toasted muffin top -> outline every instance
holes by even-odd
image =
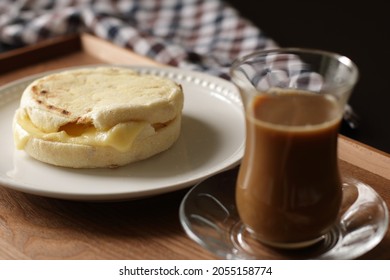
[[[152,124],[165,123],[175,118],[182,111],[184,98],[181,86],[168,79],[152,75],[141,75],[130,69],[119,67],[99,67],[95,68],[85,68],[65,71],[49,75],[36,80],[29,85],[24,91],[21,99],[20,108],[25,110],[33,124],[46,132],[53,132],[58,131],[60,127],[69,123],[92,125],[99,129],[104,130],[110,128],[119,123],[134,121],[144,121]]]

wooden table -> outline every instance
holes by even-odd
[[[117,202],[91,202],[71,201],[42,197],[0,187],[0,259],[152,259],[216,259],[217,257],[205,250],[189,238],[181,227],[178,214],[179,206],[188,189],[137,200]],[[150,65],[159,65],[152,61],[90,35],[80,35],[50,40],[37,45],[0,54],[0,85],[33,74],[49,70],[78,65],[102,63]],[[339,147],[340,165],[344,173],[350,174],[372,186],[390,205],[390,155],[340,136]],[[381,243],[371,251],[364,255],[360,259],[390,259],[390,229]]]

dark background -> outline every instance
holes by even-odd
[[[301,47],[322,49],[339,53],[348,57],[357,64],[360,74],[360,78],[353,92],[349,103],[359,117],[359,125],[358,129],[352,129],[345,124],[341,127],[341,133],[349,137],[386,152],[390,153],[390,43],[390,12],[385,6],[386,2],[380,3],[373,1],[363,1],[346,3],[341,0],[336,4],[326,1],[261,1],[227,0],[230,4],[271,38],[281,47]]]

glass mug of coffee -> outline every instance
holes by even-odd
[[[337,221],[342,199],[342,184],[338,164],[337,147],[338,129],[343,116],[344,109],[352,90],[358,79],[358,70],[355,64],[345,56],[318,50],[300,49],[280,49],[255,52],[233,62],[230,73],[233,81],[239,89],[245,109],[246,121],[246,145],[236,184],[236,203],[240,219],[252,236],[261,243],[280,248],[301,248],[318,243]]]

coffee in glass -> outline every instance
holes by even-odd
[[[316,50],[294,49],[276,49],[257,52],[236,60],[231,69],[232,80],[239,88],[244,105],[246,118],[246,146],[236,185],[236,202],[239,215],[249,232],[262,243],[281,248],[300,248],[319,242],[337,220],[342,198],[341,180],[338,166],[337,147],[338,130],[346,103],[358,77],[358,70],[352,61],[342,55]]]

